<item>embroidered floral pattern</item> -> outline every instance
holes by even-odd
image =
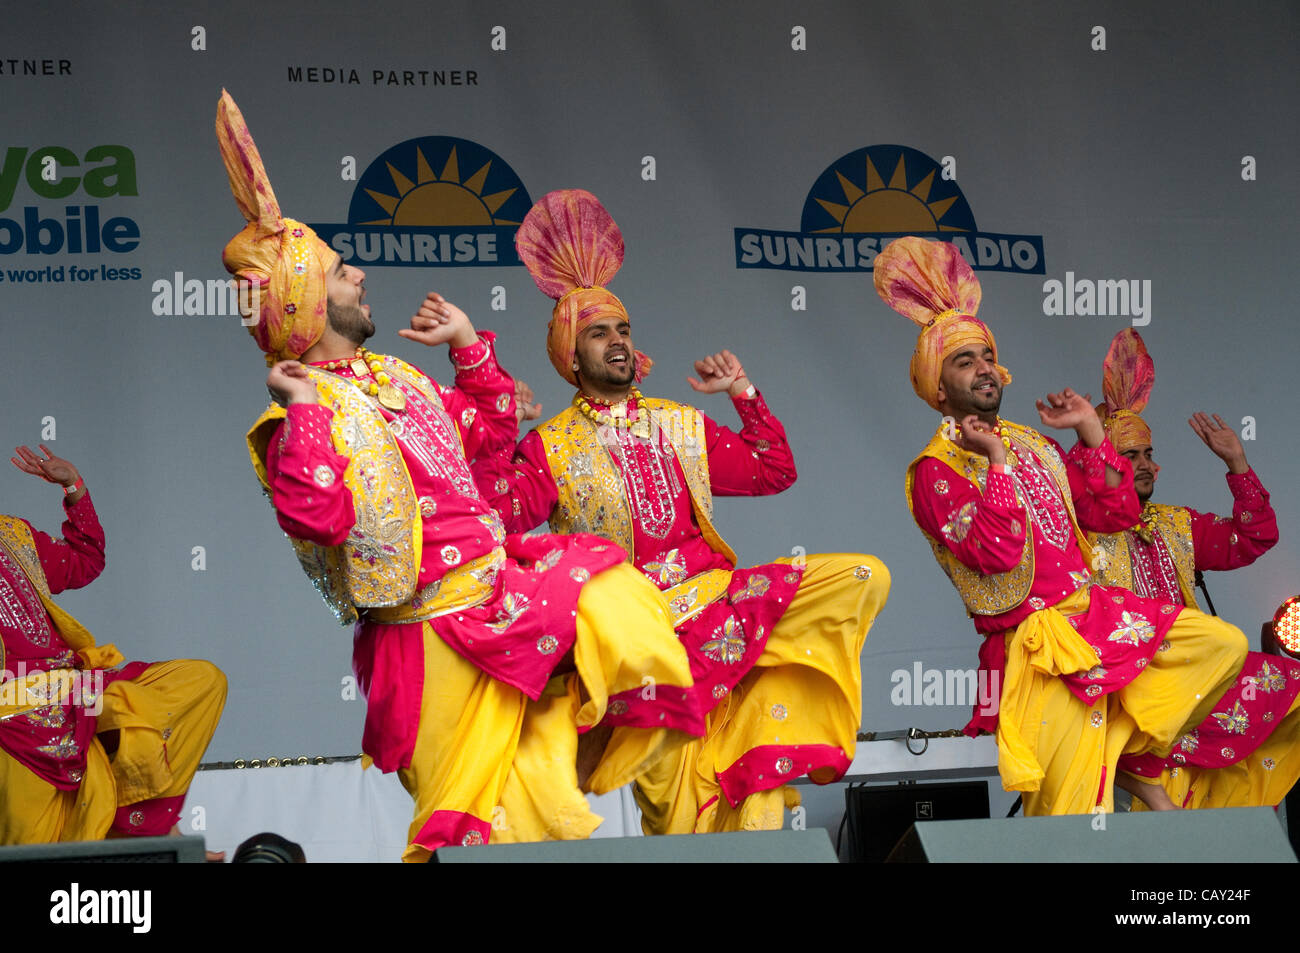
[[[728,664],[734,664],[742,659],[746,649],[743,630],[734,616],[727,619],[725,623],[714,630],[711,639],[704,643],[701,650],[705,655],[717,662]]]
[[[37,750],[53,758],[63,760],[75,757],[80,753],[80,748],[75,742],[74,733],[70,731],[60,738],[48,744],[37,746]]]
[[[1249,728],[1249,718],[1246,710],[1238,699],[1234,704],[1231,710],[1227,712],[1214,712],[1213,716],[1223,731],[1229,734],[1244,734]]]
[[[760,597],[766,594],[770,586],[769,578],[760,574],[755,574],[748,579],[745,587],[734,595],[733,602]]]
[[[1274,666],[1265,661],[1257,675],[1246,679],[1247,682],[1264,692],[1270,693],[1283,690],[1286,685],[1286,679],[1279,667]]]
[[[675,585],[685,580],[688,576],[685,557],[675,548],[663,555],[660,560],[646,563],[643,568],[648,575],[656,578],[660,585]]]
[[[509,592],[504,596],[501,608],[496,619],[488,623],[488,627],[498,634],[503,634],[508,627],[517,621],[530,604],[528,597],[514,592]],[[545,651],[539,641],[538,649]]]
[[[948,522],[942,528],[942,533],[950,542],[959,543],[965,539],[969,532],[975,515],[977,511],[977,505],[973,500],[964,504],[950,515]]]
[[[1153,625],[1141,614],[1134,612],[1124,611],[1121,617],[1122,624],[1111,632],[1107,640],[1135,646],[1148,642],[1154,637],[1155,630]]]

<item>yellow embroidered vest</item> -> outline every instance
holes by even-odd
[[[289,538],[303,569],[344,626],[357,620],[357,608],[400,606],[414,597],[424,540],[419,503],[398,442],[376,405],[350,380],[316,368],[307,368],[320,396],[320,404],[332,409],[331,438],[336,451],[350,460],[342,479],[352,494],[356,523],[342,545],[326,547],[304,540]],[[256,474],[269,498],[270,488],[266,469],[267,447],[279,422],[287,416],[285,408],[272,403],[246,435],[249,451]],[[429,379],[397,358],[385,356],[381,358],[389,376],[412,388],[439,411],[444,405]]]
[[[1143,510],[1143,519],[1162,539],[1172,559],[1184,605],[1194,609],[1200,608],[1195,596],[1195,556],[1190,512],[1185,508],[1147,502]],[[1095,581],[1104,585],[1133,589],[1133,568],[1129,537],[1131,530],[1110,534],[1088,534],[1090,539],[1103,555],[1096,563]]]
[[[612,455],[619,452],[617,445],[603,441],[597,425],[572,406],[538,428],[559,499],[549,520],[551,530],[560,534],[593,533],[619,545],[630,555],[634,549],[632,518],[623,476]],[[713,508],[703,421],[697,409],[663,399],[641,398],[641,407],[650,415],[652,430],[664,433],[684,473],[693,512],[704,538],[715,551],[725,556],[734,567],[738,557],[712,525]]]
[[[1020,565],[1005,573],[984,575],[966,566],[940,541],[922,531],[937,560],[956,588],[970,615],[998,615],[1016,608],[1028,597],[1034,577],[1034,566],[1032,533],[1027,525]],[[1054,446],[1034,429],[1006,421],[1000,421],[1001,430],[1012,440],[1007,456],[1008,464],[1018,464],[1017,445],[1033,452],[1051,475],[1064,501],[1074,535],[1079,545],[1086,565],[1090,561],[1092,545],[1078,525],[1064,462]],[[988,460],[982,455],[966,451],[944,436],[943,424],[907,470],[905,489],[910,511],[914,513],[913,496],[916,469],[925,458],[932,457],[944,463],[973,483],[983,492],[987,482]],[[1030,519],[1030,510],[1026,506],[1026,518]]]
[[[113,644],[99,646],[89,631],[71,615],[54,602],[36,550],[35,543],[27,524],[13,516],[0,515],[0,544],[19,566],[33,586],[59,634],[70,648],[77,653],[87,668],[105,669],[120,665],[125,659]],[[0,693],[0,717],[7,717],[52,701],[65,700],[66,689],[59,689],[53,673],[29,673],[21,685],[7,686]],[[26,689],[29,685],[37,692],[47,684],[55,691],[50,699],[27,695]],[[0,640],[0,671],[6,671],[5,648]]]

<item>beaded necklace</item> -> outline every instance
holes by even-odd
[[[327,362],[317,366],[324,370],[331,371],[349,368],[354,375],[352,379],[356,386],[369,396],[377,398],[378,402],[387,409],[397,412],[404,410],[406,403],[406,397],[392,382],[390,377],[383,369],[382,358],[362,346],[358,346],[354,357]],[[370,381],[362,380],[367,377],[373,377]]]
[[[637,420],[630,420],[627,415],[627,400],[640,401],[642,395],[634,385],[630,390],[627,398],[611,406],[612,413],[604,413],[595,409],[587,397],[580,392],[573,398],[573,404],[586,417],[599,426],[608,426],[620,430],[629,430],[633,436],[649,439],[651,435],[651,425],[647,414],[642,412],[638,405]]]

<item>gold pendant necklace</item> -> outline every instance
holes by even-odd
[[[652,432],[649,416],[640,405],[641,395],[637,387],[631,387],[627,399],[609,407],[612,413],[604,413],[596,409],[581,392],[575,395],[573,402],[582,414],[599,426],[607,426],[627,431],[638,437],[649,440]],[[636,420],[629,420],[627,413],[628,400],[635,400],[638,404]]]

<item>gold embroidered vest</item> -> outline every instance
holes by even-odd
[[[345,542],[332,548],[290,537],[290,541],[306,574],[344,626],[357,620],[359,608],[399,606],[409,601],[415,593],[423,546],[423,527],[417,496],[395,435],[373,401],[350,380],[310,366],[307,372],[317,387],[321,405],[332,409],[331,436],[335,451],[350,458],[343,479],[352,495],[356,523]],[[266,467],[267,448],[277,426],[287,415],[285,408],[272,403],[246,435],[249,451],[256,474],[269,498],[270,488]],[[414,389],[440,412],[444,405],[429,379],[397,358],[382,356],[384,368],[393,379]]]
[[[89,631],[69,613],[54,602],[36,550],[35,543],[27,524],[13,516],[0,515],[0,544],[19,566],[34,588],[64,642],[79,655],[86,667],[100,669],[111,668],[122,663],[124,658],[113,644],[99,646]],[[0,717],[7,717],[50,702],[66,700],[67,690],[56,686],[54,673],[39,672],[27,675],[22,684],[8,685],[0,693]],[[47,684],[54,690],[50,698],[29,697],[26,690],[29,685],[37,692]],[[4,647],[0,640],[0,671],[7,671]]]
[[[985,575],[966,566],[941,542],[922,530],[937,560],[956,588],[970,615],[999,615],[1018,607],[1029,596],[1034,578],[1034,556],[1032,530],[1027,524],[1020,565],[1007,572]],[[1063,499],[1073,533],[1087,565],[1090,560],[1092,545],[1077,523],[1065,464],[1056,448],[1040,434],[1031,428],[1001,420],[999,427],[1012,440],[1006,461],[1012,465],[1018,463],[1017,445],[1032,451],[1051,476]],[[966,451],[944,436],[943,424],[908,469],[905,488],[910,512],[914,512],[913,497],[916,469],[925,458],[932,457],[942,462],[977,486],[982,494],[986,486],[989,459],[982,455]],[[1032,522],[1030,507],[1026,506],[1026,520]]]
[[[1185,605],[1189,608],[1200,609],[1195,596],[1195,556],[1190,512],[1185,508],[1147,502],[1143,509],[1143,521],[1162,539],[1174,565],[1179,588]],[[1129,536],[1133,529],[1111,534],[1088,534],[1090,539],[1104,556],[1096,562],[1095,580],[1100,584],[1133,590],[1133,567]]]
[[[598,426],[573,406],[538,428],[559,499],[549,520],[551,530],[560,534],[593,533],[619,545],[630,555],[634,550],[632,519],[624,479],[611,454],[619,452],[616,445],[603,441]],[[663,399],[642,398],[639,407],[651,417],[652,433],[663,432],[685,476],[692,509],[703,536],[714,551],[724,555],[734,567],[737,556],[712,525],[713,507],[703,420],[697,409]]]

